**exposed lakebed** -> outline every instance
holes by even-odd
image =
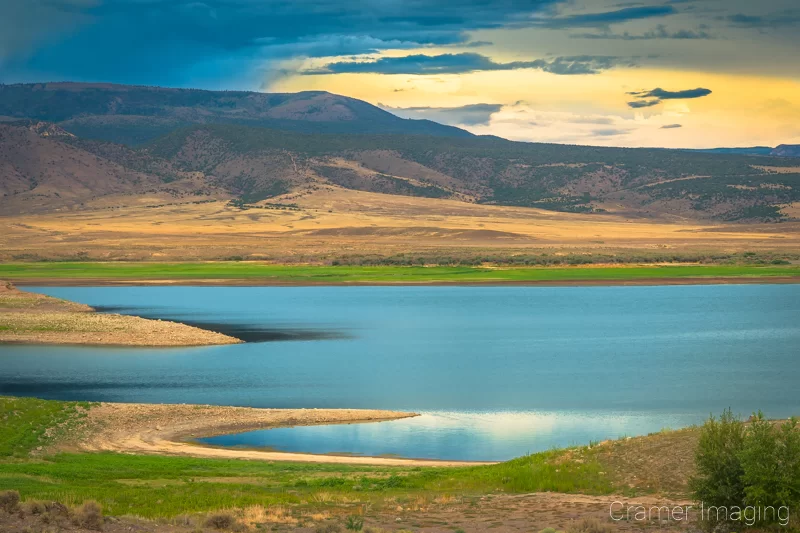
[[[57,346],[0,346],[0,394],[31,395],[46,398],[162,403],[203,403],[265,407],[345,407],[422,411],[421,417],[381,423],[285,428],[217,437],[205,441],[217,445],[266,447],[288,451],[474,460],[499,460],[547,448],[644,433],[694,423],[729,406],[743,415],[760,408],[771,418],[800,414],[800,398],[795,392],[800,379],[800,285],[697,285],[689,286],[581,287],[56,287],[26,289],[122,313],[183,321],[232,334],[245,332],[250,342],[238,345],[160,349]]]

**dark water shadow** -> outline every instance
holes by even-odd
[[[127,390],[180,389],[200,389],[209,387],[207,383],[193,382],[179,382],[129,381],[55,381],[18,379],[11,381],[0,381],[0,394],[19,395],[23,394],[28,395],[56,394],[67,392],[98,391],[114,389]]]
[[[342,329],[314,328],[286,325],[278,327],[263,326],[255,324],[240,324],[236,323],[188,319],[178,316],[172,316],[165,314],[154,313],[155,308],[123,306],[94,306],[95,310],[102,313],[115,313],[139,316],[143,318],[166,320],[177,322],[202,329],[212,331],[234,337],[247,343],[293,341],[345,340],[356,338],[351,332]]]

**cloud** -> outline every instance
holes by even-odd
[[[664,125],[659,129],[673,129],[682,128],[682,125],[680,124],[666,124],[668,125]]]
[[[425,75],[446,74],[457,74],[481,71],[493,71],[527,69],[536,69],[559,75],[592,74],[618,66],[636,66],[632,60],[611,56],[569,56],[557,57],[549,61],[543,59],[498,63],[486,56],[472,53],[434,55],[417,54],[399,57],[385,57],[361,61],[357,60],[333,62],[319,68],[306,70],[300,73],[308,75],[354,73],[405,74]]]
[[[675,91],[670,91],[659,88],[646,91],[637,91],[625,93],[632,96],[638,100],[628,101],[627,106],[635,109],[655,106],[665,100],[688,99],[693,99],[703,97],[712,93],[710,89],[703,88]]]
[[[503,104],[495,104],[480,103],[454,107],[410,107],[406,108],[385,106],[380,106],[384,109],[403,118],[420,118],[432,120],[440,123],[452,125],[464,125],[468,126],[485,125],[489,123],[492,115],[498,112],[503,108]]]
[[[631,101],[627,103],[629,107],[636,109],[637,108],[644,108],[654,106],[659,104],[661,100],[643,100],[639,101]]]
[[[676,91],[670,91],[658,88],[649,91],[633,92],[626,93],[632,95],[633,95],[637,98],[657,98],[662,100],[673,99],[690,99],[702,97],[709,95],[712,91],[705,88],[700,88]]]
[[[428,0],[354,2],[347,0],[96,0],[0,0],[0,75],[5,82],[38,79],[104,80],[122,82],[176,85],[190,84],[197,79],[219,78],[260,69],[266,63],[295,58],[372,54],[386,50],[445,46],[484,47],[487,42],[471,40],[470,31],[533,26],[533,18],[552,11],[553,6],[567,0],[492,1],[470,0],[455,2]]]
[[[655,29],[641,34],[631,34],[627,32],[618,34],[608,31],[601,33],[582,33],[569,35],[573,38],[634,41],[639,40],[673,39],[684,40],[713,39],[714,37],[702,28],[695,30],[685,30],[669,31],[665,25],[658,25]]]
[[[289,59],[329,58],[433,47],[456,47],[471,48],[490,44],[472,39],[474,33],[483,30],[535,28],[604,28],[613,24],[671,15],[676,9],[670,5],[632,6],[591,13],[562,14],[562,6],[573,5],[572,0],[465,0],[457,2],[426,0],[354,2],[347,0],[0,0],[0,79],[9,82],[49,79],[91,80],[183,86],[216,84],[228,87],[259,86],[248,78],[262,78],[265,70],[270,72]],[[591,65],[566,61],[552,65],[552,72],[568,74],[589,73],[599,70]]]
[[[587,27],[605,27],[609,25],[643,19],[668,16],[677,12],[673,6],[666,5],[658,6],[645,6],[625,7],[618,10],[594,13],[584,13],[566,16],[543,19],[538,20],[535,25],[548,28],[558,28],[556,29]]]
[[[605,137],[623,135],[630,133],[633,130],[629,128],[605,128],[601,129],[596,129],[591,131],[592,135],[601,137]]]
[[[761,29],[770,28],[791,27],[800,24],[800,10],[796,9],[789,9],[779,12],[762,15],[751,15],[740,13],[734,14],[719,18],[727,21],[731,26],[743,28],[757,28]]]

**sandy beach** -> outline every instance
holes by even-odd
[[[224,434],[271,428],[306,425],[343,424],[386,421],[417,416],[416,413],[381,410],[347,409],[266,409],[202,405],[102,403],[90,409],[81,427],[65,439],[58,442],[53,451],[71,450],[76,451],[109,451],[126,453],[257,460],[395,466],[460,466],[486,463],[395,458],[288,453],[251,449],[218,448],[197,444],[194,439]]]

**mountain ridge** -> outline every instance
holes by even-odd
[[[261,93],[72,83],[0,85],[0,114],[7,118],[0,126],[0,206],[5,211],[80,209],[102,197],[112,202],[146,202],[169,198],[233,200],[239,205],[288,200],[321,188],[343,188],[366,192],[584,213],[613,213],[642,218],[666,217],[679,220],[776,221],[791,219],[800,200],[800,166],[791,157],[645,148],[623,148],[516,142],[493,136],[479,136],[427,121],[410,121],[359,100],[319,91],[299,93]]]
[[[296,93],[266,93],[246,91],[218,91],[93,83],[55,82],[24,84],[0,85],[0,115],[12,119],[30,119],[51,122],[78,136],[133,145],[145,143],[176,128],[193,124],[214,123],[240,124],[292,131],[324,133],[388,133],[470,137],[472,133],[428,120],[403,119],[361,100],[322,91],[308,91]]]

